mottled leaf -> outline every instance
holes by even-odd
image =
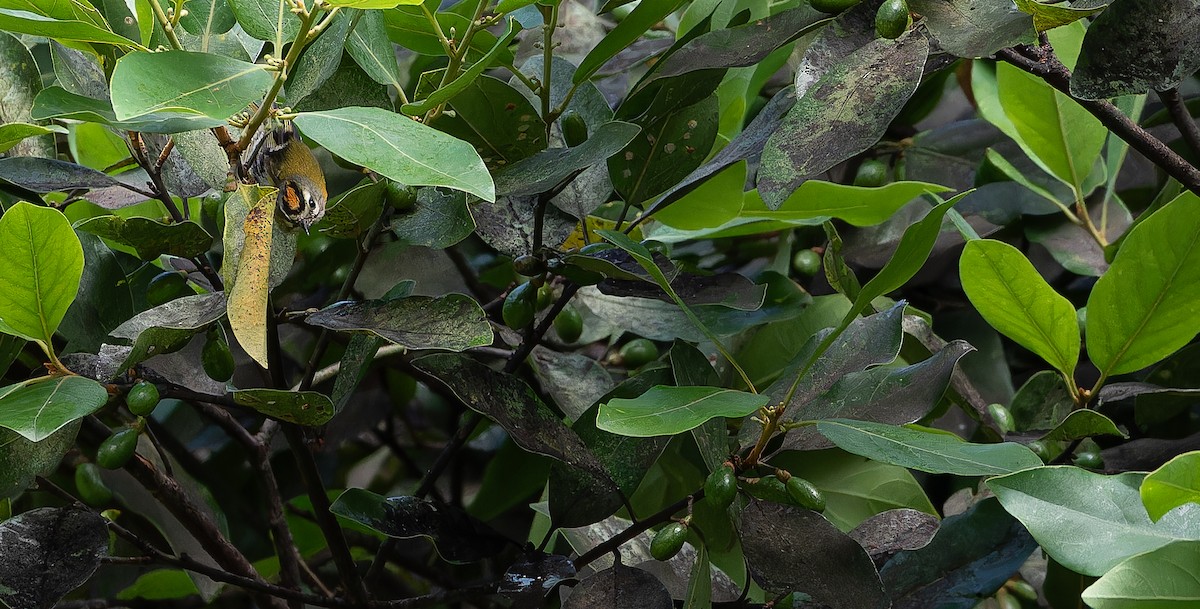
[[[1091,23],[1084,38],[1082,52],[1070,82],[1071,94],[1086,99],[1103,99],[1174,87],[1200,67],[1200,44],[1194,34],[1200,27],[1200,3],[1195,0],[1116,0]]]
[[[496,555],[506,547],[508,541],[486,526],[454,507],[411,496],[385,497],[361,488],[351,488],[343,492],[330,507],[331,512],[393,538],[403,539],[426,537],[432,540],[442,558],[450,562],[461,563],[475,562]]]
[[[320,393],[311,391],[294,391],[263,389],[246,389],[232,392],[233,402],[272,418],[299,425],[310,426],[318,426],[327,423],[332,417],[334,413],[333,405],[329,398]]]
[[[62,508],[43,507],[28,511],[0,523],[0,604],[23,609],[50,609],[69,593],[89,579],[108,555],[108,529],[105,519],[95,512],[79,506]]]
[[[386,301],[339,302],[308,316],[305,321],[312,325],[342,332],[367,332],[411,349],[439,349],[458,351],[491,344],[493,333],[483,311],[473,299],[459,294],[449,294],[439,298],[416,296]]]

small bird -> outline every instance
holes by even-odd
[[[251,173],[258,182],[275,186],[278,190],[277,201],[278,210],[290,224],[300,226],[308,235],[310,227],[324,217],[327,198],[325,177],[313,153],[300,139],[290,121],[263,133],[261,142],[254,148],[258,150],[252,161]]]

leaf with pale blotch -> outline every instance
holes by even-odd
[[[227,287],[228,298],[227,307],[229,322],[236,340],[251,357],[265,369],[268,365],[267,342],[267,310],[270,290],[269,279],[271,264],[272,232],[276,198],[272,192],[261,197],[246,216],[243,226],[244,242],[240,255],[236,262],[237,271],[236,282]]]
[[[452,351],[463,351],[472,347],[490,345],[493,339],[493,332],[482,309],[472,298],[458,294],[449,294],[439,298],[416,296],[387,301],[339,302],[305,318],[309,324],[337,331],[356,331],[369,332],[396,344],[412,349],[440,349]]]
[[[89,579],[108,555],[109,535],[105,519],[95,512],[77,504],[66,508],[43,507],[27,511],[0,523],[0,605],[21,608],[52,608],[66,595]]]
[[[248,389],[231,392],[235,403],[275,419],[299,425],[318,426],[327,423],[334,414],[333,404],[329,398],[320,393],[312,391],[294,391],[263,389]]]

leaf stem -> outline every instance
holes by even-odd
[[[162,8],[159,0],[149,0],[153,12],[160,25],[163,29],[168,41],[174,50],[185,50],[180,42],[174,30],[175,25]],[[176,18],[180,11],[176,10]]]
[[[276,77],[258,109],[246,124],[237,143],[237,150],[246,150],[258,129],[266,119],[270,116],[274,103],[291,69],[295,64],[303,48],[317,34],[312,29],[313,25],[320,13],[320,1],[314,3],[313,9],[301,15],[301,25],[298,33],[287,54],[279,67]]]

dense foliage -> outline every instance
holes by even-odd
[[[1195,607],[1200,601],[1200,202],[1200,85],[1200,1],[1194,0],[609,0],[602,5],[569,0],[0,0],[0,205],[0,607],[64,607],[733,607]]]

